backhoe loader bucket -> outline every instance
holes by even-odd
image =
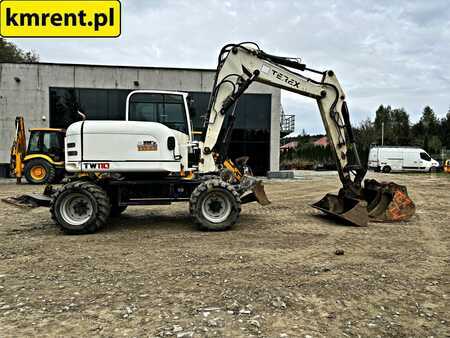
[[[345,221],[357,226],[367,226],[368,220],[367,203],[363,200],[330,194],[328,194],[319,201],[311,205],[313,207],[327,214]]]
[[[406,187],[392,182],[381,182],[371,179],[366,179],[364,186],[364,196],[368,203],[367,211],[371,220],[379,222],[384,222],[407,221],[415,214],[415,205],[408,195]]]
[[[375,180],[365,180],[363,191],[363,196],[360,198],[351,198],[345,197],[343,193],[339,195],[328,194],[319,201],[311,206],[325,213],[346,221],[358,226],[367,226],[368,221],[384,222],[407,221],[415,214],[415,206],[412,200],[408,196],[406,187],[392,182],[384,182],[380,183]]]

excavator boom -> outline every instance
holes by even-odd
[[[330,70],[320,71],[309,68],[298,59],[277,56],[265,53],[255,43],[227,44],[220,52],[217,70],[208,110],[208,119],[201,162],[199,166],[200,172],[209,172],[226,159],[231,133],[236,116],[233,107],[240,97],[253,82],[259,82],[315,99],[318,105],[322,120],[334,154],[342,187],[337,195],[329,194],[312,206],[326,213],[338,217],[356,225],[367,225],[368,219],[396,221],[409,219],[414,213],[415,209],[414,203],[409,199],[405,187],[390,183],[370,182],[365,189],[361,183],[367,171],[361,164],[352,130],[345,94],[334,72]],[[321,77],[319,80],[298,73],[302,72]],[[228,123],[224,129],[224,122]],[[353,157],[353,163],[349,162]]]

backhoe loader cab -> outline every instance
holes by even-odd
[[[30,134],[27,147],[23,117],[16,117],[16,134],[11,151],[11,160],[10,162],[11,174],[17,178],[19,183],[23,175],[30,184],[39,184],[56,183],[62,179],[64,175],[64,142],[65,132],[63,129],[49,128],[33,128],[29,130]]]
[[[24,170],[23,168],[23,173],[28,183],[37,184],[58,183],[64,176],[64,137],[65,133],[63,129],[41,128],[30,129],[30,135],[26,154],[23,160]]]

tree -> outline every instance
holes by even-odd
[[[450,149],[450,108],[446,116],[439,121],[439,136],[443,146],[448,149]]]
[[[378,137],[375,127],[374,123],[369,119],[361,122],[359,126],[353,129],[357,146],[357,150],[359,154],[361,161],[363,165],[367,164],[368,155],[370,150],[370,145],[377,143]]]
[[[39,56],[35,52],[31,51],[26,51],[22,50],[13,43],[7,41],[3,38],[0,38],[0,62],[39,62]]]
[[[392,130],[390,134],[392,138],[392,145],[400,145],[402,146],[409,145],[410,141],[410,125],[409,116],[405,109],[402,108],[398,109],[393,109],[391,112],[391,126]]]
[[[419,122],[414,125],[411,130],[413,138],[414,145],[420,146],[431,153],[435,152],[439,152],[442,145],[442,142],[439,137],[441,133],[440,128],[440,122],[434,112],[430,106],[426,106],[423,111]]]
[[[426,106],[423,111],[420,121],[428,133],[436,133],[438,128],[438,120],[436,115],[430,106]]]
[[[386,106],[380,105],[376,112],[376,115],[374,123],[374,127],[377,137],[375,141],[380,140],[376,143],[382,144],[381,139],[383,124],[384,122],[384,144],[389,145],[408,145],[410,141],[410,127],[409,116],[404,108],[392,109],[391,106]]]
[[[429,152],[433,154],[439,154],[442,148],[442,143],[440,139],[437,135],[431,135],[427,140],[427,147],[426,147]]]
[[[392,121],[391,106],[386,106],[380,105],[376,112],[376,115],[375,119],[374,124],[375,129],[378,136],[379,144],[383,143],[382,142],[382,135],[383,123],[384,125],[384,144],[389,144],[392,140],[391,141],[392,136],[391,129]]]

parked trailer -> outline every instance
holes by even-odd
[[[406,147],[391,147],[385,146],[377,147],[379,146],[370,148],[368,163],[368,168],[376,171],[380,171],[387,173],[394,171],[398,172],[405,171],[428,172],[436,171],[438,169],[439,165],[438,161],[434,160],[426,151],[420,148]]]

